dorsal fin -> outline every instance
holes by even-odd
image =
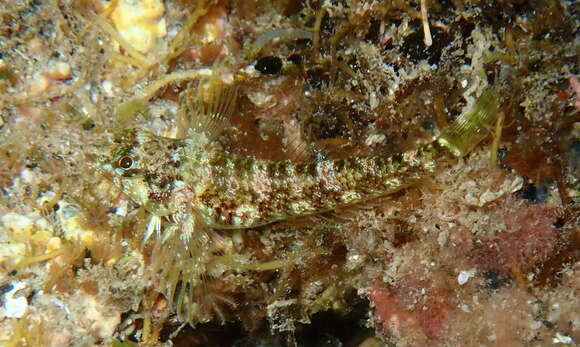
[[[285,135],[285,149],[287,152],[290,160],[298,163],[313,162],[314,160],[310,146],[303,137],[300,130],[300,126],[297,121],[293,120],[288,121],[283,123]]]
[[[215,78],[207,80],[202,80],[188,88],[182,95],[180,99],[180,110],[177,121],[178,125],[177,138],[187,137],[190,132],[200,133],[204,133],[209,140],[215,140],[227,125],[230,118],[233,114],[235,110],[237,95],[237,88],[233,86],[226,86]]]

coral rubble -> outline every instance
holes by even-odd
[[[0,10],[0,346],[160,345],[197,346],[380,346],[472,346],[573,345],[579,343],[580,169],[579,4],[573,1],[546,0],[272,1],[242,0],[6,0]],[[298,163],[360,156],[393,155],[418,148],[449,132],[449,125],[470,114],[493,114],[496,121],[461,145],[463,156],[438,163],[437,171],[392,194],[309,216],[243,229],[207,228],[193,236],[167,229],[175,222],[168,217],[150,218],[150,211],[113,183],[109,173],[98,170],[99,159],[126,128],[136,128],[164,137],[183,139],[191,135],[191,111],[201,106],[211,110],[217,85],[228,87],[237,100],[228,105],[228,125],[211,140],[235,155]],[[492,95],[493,101],[481,103],[481,95]],[[174,158],[164,158],[158,165],[171,163]],[[452,131],[469,132],[469,125]]]

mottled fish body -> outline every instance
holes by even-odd
[[[115,183],[137,203],[143,206],[152,214],[160,217],[172,215],[174,220],[184,220],[186,215],[193,216],[194,222],[212,228],[229,229],[250,228],[298,217],[321,213],[341,207],[355,204],[392,193],[409,186],[434,172],[440,163],[447,163],[448,159],[462,155],[483,138],[497,111],[496,93],[486,92],[479,99],[470,113],[461,116],[436,140],[413,150],[389,156],[354,156],[344,159],[327,159],[298,164],[288,161],[261,160],[251,156],[242,156],[226,152],[212,140],[214,134],[206,133],[210,123],[191,131],[185,138],[178,140],[156,136],[141,130],[127,130],[117,137],[111,157],[102,161],[103,168],[113,174]],[[208,114],[209,119],[217,114]]]

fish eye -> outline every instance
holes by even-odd
[[[132,157],[128,156],[122,156],[118,161],[117,163],[119,168],[123,169],[124,170],[129,170],[133,166],[134,160]]]

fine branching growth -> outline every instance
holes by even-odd
[[[580,179],[580,88],[578,64],[578,5],[568,0],[537,0],[249,1],[202,0],[6,0],[0,7],[0,330],[0,344],[11,346],[255,346],[387,345],[450,346],[578,344],[578,211]]]

